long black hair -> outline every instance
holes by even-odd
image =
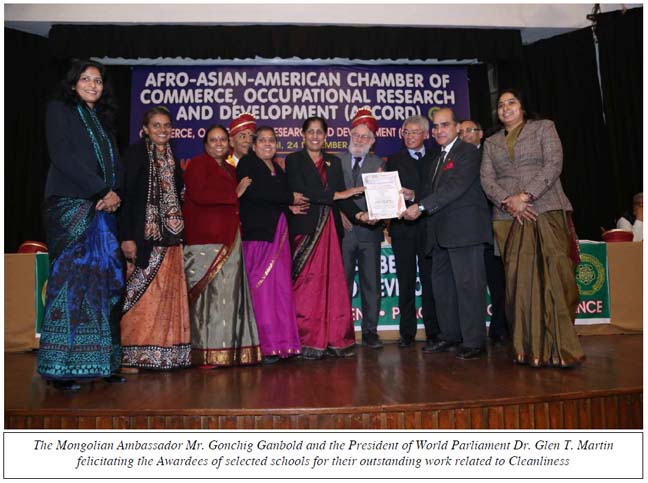
[[[95,105],[95,111],[105,127],[114,132],[114,124],[117,112],[117,106],[112,87],[106,67],[102,64],[98,62],[90,60],[74,60],[70,66],[63,80],[60,83],[55,98],[71,106],[78,104],[83,102],[79,96],[75,89],[76,85],[80,78],[82,73],[88,68],[93,67],[99,71],[103,82],[102,94]]]

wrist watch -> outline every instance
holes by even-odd
[[[418,211],[420,212],[424,212],[425,210],[425,206],[424,208],[423,204],[419,203],[418,206]]]

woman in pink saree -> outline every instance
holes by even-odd
[[[251,183],[240,199],[240,213],[243,253],[264,364],[273,363],[299,354],[301,346],[297,326],[291,275],[291,257],[286,216],[291,210],[295,215],[306,211],[308,200],[300,193],[294,193],[290,191],[285,171],[275,160],[277,141],[273,128],[261,125],[256,131],[251,152],[240,160],[236,169],[239,180],[249,178]]]

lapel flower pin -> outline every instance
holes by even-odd
[[[329,167],[331,166],[331,162],[327,160],[325,160],[325,164],[328,168]]]

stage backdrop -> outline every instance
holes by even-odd
[[[189,159],[202,151],[202,140],[205,128],[217,122],[227,127],[232,119],[247,111],[255,116],[258,125],[265,124],[274,127],[278,135],[280,157],[302,148],[301,125],[306,118],[317,115],[326,118],[329,124],[327,151],[339,152],[347,150],[350,121],[358,108],[370,105],[379,124],[378,139],[374,149],[379,156],[386,156],[401,149],[400,129],[405,118],[417,114],[430,118],[433,110],[442,107],[453,107],[459,119],[470,117],[466,68],[442,66],[279,66],[195,66],[133,67],[130,143],[139,140],[142,115],[148,108],[163,105],[170,110],[174,121],[173,144],[176,157],[184,168]]]

